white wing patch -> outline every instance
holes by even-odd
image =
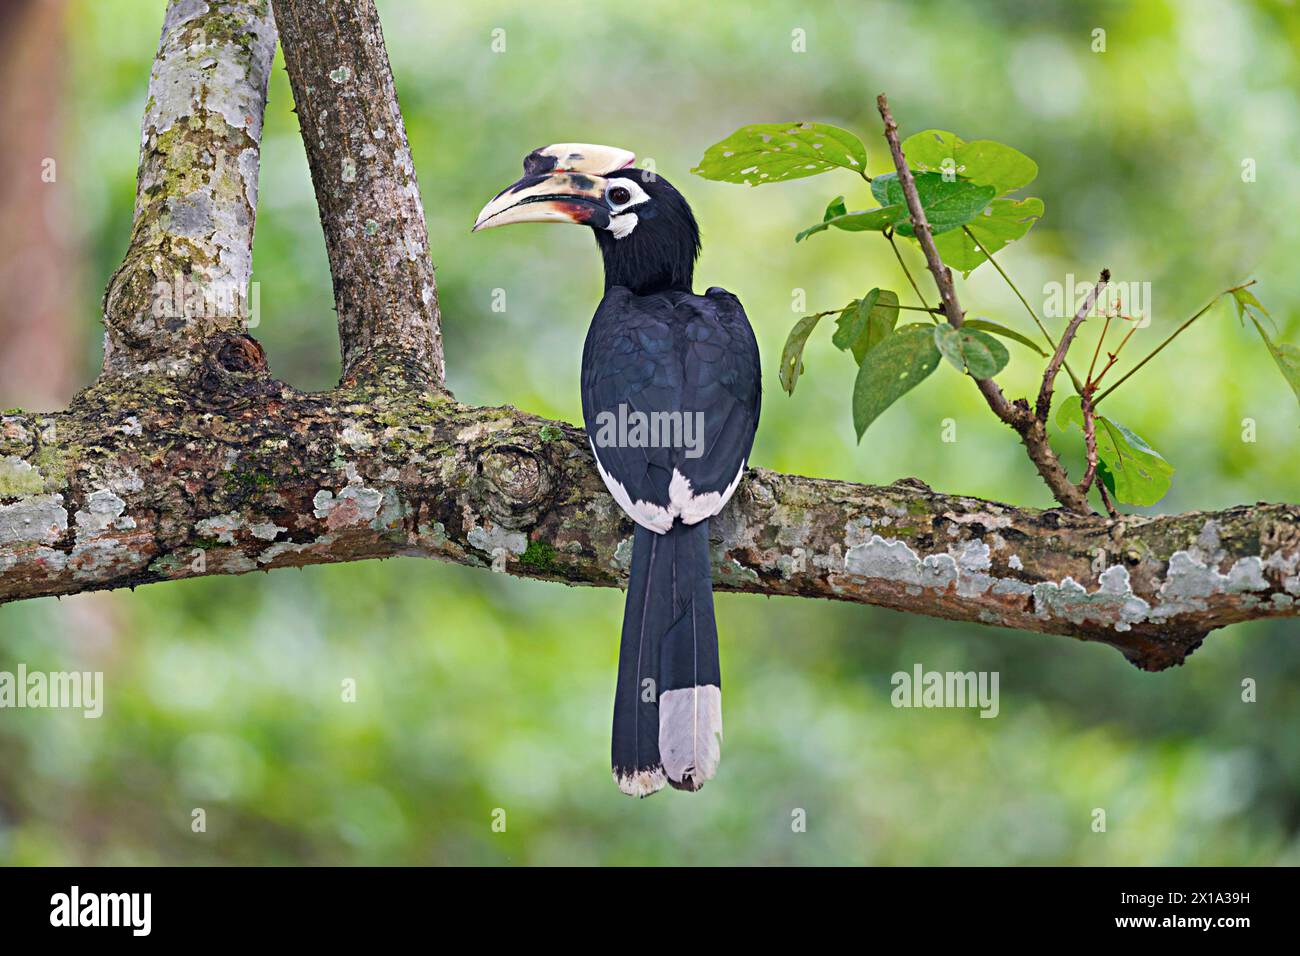
[[[626,514],[643,527],[660,534],[666,533],[671,528],[674,518],[680,518],[684,524],[691,525],[717,514],[733,495],[746,469],[746,461],[742,460],[736,476],[722,492],[693,493],[691,481],[675,469],[669,487],[669,503],[666,508],[644,500],[632,501],[626,487],[606,471],[589,435],[589,442],[601,477],[616,502]]]
[[[670,510],[643,500],[633,503],[624,485],[611,476],[605,469],[589,435],[589,440],[601,477],[614,499],[626,514],[639,524],[654,532],[662,534],[667,532],[671,527],[674,515]]]
[[[684,524],[695,524],[718,513],[734,493],[745,471],[746,461],[742,460],[740,467],[734,479],[723,491],[695,494],[688,478],[675,469],[669,488],[670,502],[669,508],[674,514],[679,516]]]

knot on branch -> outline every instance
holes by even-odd
[[[230,373],[261,373],[267,370],[265,353],[260,344],[250,336],[242,334],[218,336],[214,356],[216,364],[223,370]]]
[[[535,453],[525,447],[514,445],[500,445],[491,448],[480,456],[478,472],[486,493],[492,515],[502,526],[518,529],[534,522],[540,512],[550,501],[553,487],[547,466]]]
[[[240,333],[222,333],[211,337],[204,344],[205,358],[198,370],[195,380],[196,388],[213,400],[252,393],[261,394],[270,382],[265,352],[260,344],[250,336]]]

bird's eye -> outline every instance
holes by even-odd
[[[616,186],[609,190],[608,197],[609,201],[615,205],[620,206],[628,202],[631,198],[630,190],[622,186]]]

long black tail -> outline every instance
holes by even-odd
[[[616,782],[624,793],[644,797],[662,788],[665,782],[679,789],[697,790],[717,772],[722,734],[720,680],[717,634],[713,608],[707,520],[691,525],[676,524],[662,536],[637,525],[623,622],[613,728],[612,763]]]

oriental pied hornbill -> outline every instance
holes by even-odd
[[[613,727],[612,763],[616,783],[627,795],[646,796],[667,784],[695,791],[717,772],[722,734],[719,658],[712,597],[708,524],[736,491],[749,457],[760,413],[760,361],[754,334],[737,298],[719,287],[694,295],[691,278],[700,247],[699,230],[685,198],[662,177],[633,167],[635,155],[623,149],[585,144],[558,144],[533,151],[524,160],[524,176],[485,205],[473,230],[520,222],[568,222],[591,226],[604,261],[605,291],[587,334],[581,366],[582,403],[586,428],[600,474],[617,503],[637,523],[623,622]]]

